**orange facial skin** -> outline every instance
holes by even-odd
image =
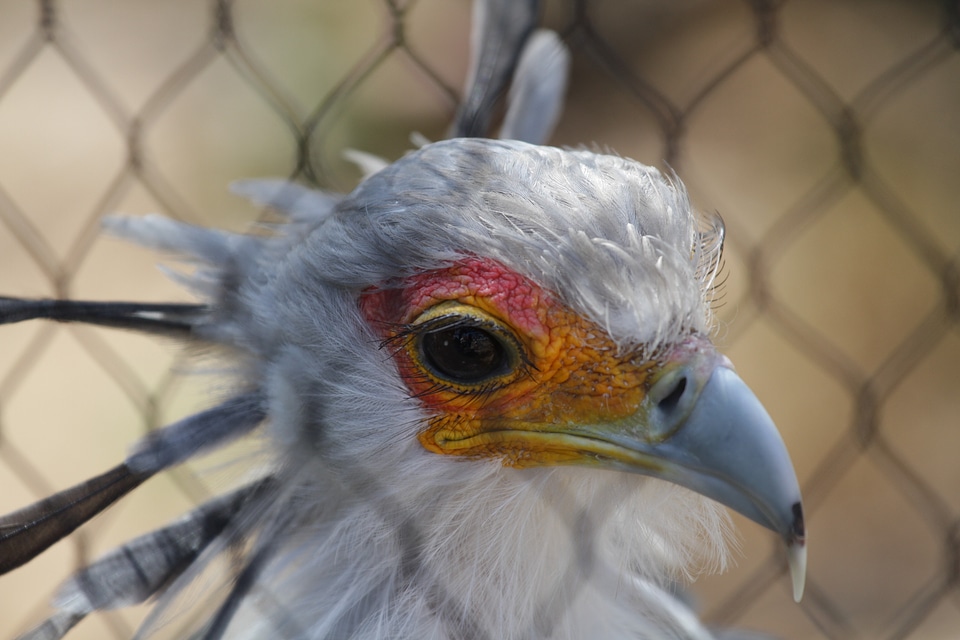
[[[434,415],[418,437],[423,447],[433,453],[502,458],[504,466],[523,467],[582,462],[591,453],[577,447],[578,438],[569,435],[576,425],[616,422],[637,412],[657,365],[643,360],[635,353],[621,353],[600,327],[566,307],[531,281],[490,260],[467,258],[451,267],[414,276],[395,287],[367,291],[360,299],[361,312],[392,350],[400,373],[410,391]],[[422,355],[414,345],[418,320],[439,306],[443,313],[476,313],[505,334],[512,334],[520,352],[510,371],[475,386],[443,380],[422,362]]]

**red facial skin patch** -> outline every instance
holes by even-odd
[[[501,458],[506,466],[520,467],[582,462],[586,453],[571,444],[566,435],[579,425],[613,422],[633,415],[640,406],[657,363],[641,361],[636,354],[622,353],[599,326],[575,312],[527,278],[490,259],[467,258],[449,267],[413,276],[395,287],[367,291],[359,300],[362,313],[386,344],[399,344],[394,353],[399,372],[410,391],[434,415],[418,438],[426,450],[436,453]],[[474,309],[513,336],[522,351],[516,370],[476,387],[444,381],[422,364],[418,350],[403,344],[421,316],[440,304],[468,313]]]

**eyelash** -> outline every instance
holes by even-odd
[[[413,351],[419,339],[431,332],[443,329],[466,328],[473,327],[483,329],[501,341],[517,359],[517,363],[508,374],[502,377],[509,378],[509,382],[499,382],[494,379],[475,386],[469,385],[459,385],[442,379],[432,374],[415,358],[416,379],[432,383],[428,388],[417,393],[417,397],[427,396],[442,390],[454,390],[462,394],[485,399],[511,382],[522,377],[529,377],[537,370],[522,343],[509,331],[497,325],[470,316],[450,314],[428,319],[422,322],[396,325],[392,336],[379,341],[378,349],[389,349],[390,356],[394,357],[403,350]]]

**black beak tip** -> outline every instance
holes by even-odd
[[[791,510],[793,517],[791,524],[790,537],[792,542],[803,545],[805,541],[805,524],[802,503],[798,501],[792,505]]]

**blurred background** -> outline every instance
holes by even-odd
[[[960,5],[954,1],[896,0],[558,0],[546,3],[543,22],[563,34],[574,55],[568,105],[553,143],[597,146],[679,173],[699,209],[720,212],[727,225],[723,294],[717,306],[717,340],[781,427],[803,487],[810,535],[808,591],[800,606],[793,603],[776,539],[738,517],[738,564],[724,575],[703,577],[692,589],[701,611],[713,623],[763,631],[785,639],[866,638],[952,639],[960,636],[960,94]],[[232,180],[280,175],[340,191],[351,189],[360,175],[341,155],[349,147],[393,159],[411,148],[410,132],[443,138],[466,76],[470,7],[466,0],[227,0],[47,1],[0,0],[0,295],[158,301],[190,300],[154,267],[161,257],[99,234],[99,219],[106,214],[157,212],[203,225],[245,230],[262,213],[227,192]],[[214,364],[189,360],[173,342],[90,328],[30,323],[0,329],[0,513],[12,510],[116,465],[142,433],[205,406],[205,393],[216,381]],[[42,618],[56,585],[73,569],[122,541],[167,521],[232,482],[223,462],[244,452],[233,450],[154,480],[26,567],[0,579],[0,638],[10,637]],[[90,616],[70,638],[129,638],[145,609]]]

